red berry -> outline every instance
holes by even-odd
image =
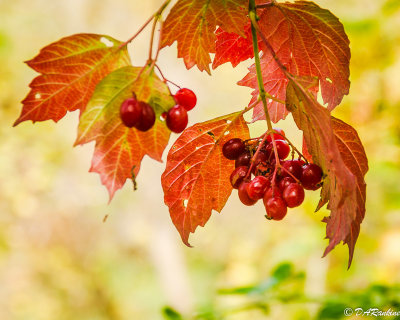
[[[197,98],[195,94],[192,90],[185,88],[181,88],[183,89],[178,90],[176,94],[174,96],[176,103],[182,106],[188,111],[189,111],[194,108],[197,102]]]
[[[148,104],[144,102],[140,101],[139,104],[141,108],[141,112],[139,121],[137,122],[135,126],[138,130],[143,131],[147,131],[151,128],[152,128],[155,122],[155,113],[151,106]]]
[[[247,191],[248,182],[244,182],[239,186],[238,191],[238,195],[240,200],[243,204],[247,206],[251,206],[255,204],[257,201],[258,200],[254,200],[249,197]]]
[[[275,140],[281,140],[285,137],[285,133],[282,129],[278,128],[274,128],[272,129],[278,133],[273,133],[274,139]],[[272,140],[271,135],[268,135],[266,139],[267,140],[265,141],[272,142]]]
[[[248,167],[244,166],[239,166],[241,167],[237,167],[231,174],[230,179],[231,184],[233,188],[238,189],[241,184],[242,183],[245,176],[247,175]]]
[[[316,190],[320,187],[320,183],[322,178],[322,170],[318,165],[311,163],[307,164],[305,164],[302,169],[302,173],[300,179],[301,182],[304,188],[308,190]]]
[[[246,166],[246,167],[250,166],[251,157],[249,153],[247,152],[243,152],[245,153],[240,154],[238,158],[236,159],[235,163],[235,167]]]
[[[232,160],[236,160],[245,150],[245,145],[243,141],[239,138],[235,138],[228,140],[223,146],[222,151],[224,156],[228,159]]]
[[[121,104],[120,111],[120,117],[125,126],[129,127],[130,128],[134,127],[138,122],[140,118],[141,112],[141,108],[138,102],[135,98],[128,98]]]
[[[274,188],[271,187],[267,189],[267,191],[265,193],[263,198],[264,204],[265,205],[267,201],[271,198],[276,197],[282,197],[281,191],[280,191],[278,187],[275,186]]]
[[[291,177],[285,177],[279,181],[278,186],[280,190],[280,191],[284,192],[283,191],[289,184],[297,182]]]
[[[297,183],[291,183],[284,189],[283,194],[283,198],[289,208],[293,208],[299,206],[304,200],[305,195],[303,187]]]
[[[302,173],[302,166],[303,164],[301,160],[285,160],[287,161],[283,161],[281,164],[284,169],[281,170],[280,176],[283,177],[287,177],[292,175],[289,174],[291,174],[299,180]]]
[[[164,121],[167,117],[168,112],[167,114],[167,112],[163,112],[161,115],[162,119],[164,119]]]
[[[270,180],[263,176],[256,176],[247,186],[247,193],[250,199],[257,200],[263,198],[264,195],[266,191],[270,186],[271,183]]]
[[[166,119],[166,123],[168,128],[173,132],[178,133],[182,132],[186,127],[188,123],[188,115],[186,110],[184,107],[180,105],[176,105],[168,111]]]
[[[287,207],[284,201],[281,197],[272,197],[265,202],[265,207],[267,214],[267,218],[270,219],[277,220],[281,220],[286,216],[287,212]]]
[[[279,159],[283,160],[284,159],[289,155],[290,151],[290,147],[288,143],[284,140],[275,140],[278,155]],[[266,152],[268,159],[273,159],[274,157],[273,145],[271,141],[266,147]]]

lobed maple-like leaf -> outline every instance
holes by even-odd
[[[31,90],[23,101],[23,107],[20,117],[16,120],[15,125],[27,120],[42,121],[51,119],[56,122],[63,118],[68,111],[84,110],[97,84],[109,73],[123,66],[130,65],[130,61],[126,48],[118,48],[122,43],[106,35],[90,34],[77,34],[64,38],[41,49],[39,55],[27,62],[28,66],[41,74],[34,79],[30,85]]]
[[[368,164],[364,149],[356,132],[352,127],[342,121],[332,117],[327,109],[322,106],[303,88],[296,83],[292,81],[288,84],[286,101],[288,109],[292,114],[298,128],[304,132],[304,138],[308,151],[311,155],[314,163],[318,164],[322,169],[325,176],[319,204],[317,210],[327,203],[331,214],[323,220],[327,223],[327,236],[329,244],[323,255],[328,254],[336,245],[342,241],[348,245],[349,251],[349,268],[353,257],[355,244],[359,233],[361,223],[365,214],[365,187],[364,176],[368,169]]]
[[[141,161],[146,154],[156,160],[161,161],[162,154],[169,141],[170,131],[166,126],[165,122],[160,120],[161,114],[171,108],[175,103],[166,84],[157,77],[152,68],[143,68],[128,66],[112,72],[99,83],[86,109],[81,115],[76,144],[83,144],[95,140],[96,144],[90,171],[99,173],[103,184],[107,187],[111,200],[116,190],[122,188],[127,178],[135,178],[139,172]],[[128,128],[122,122],[119,115],[121,105],[124,100],[132,96],[133,91],[136,95],[137,99],[149,103],[156,112],[156,121],[153,127],[148,131],[142,132],[134,128]]]
[[[279,59],[291,74],[298,76],[305,76],[318,77],[320,84],[323,101],[328,104],[330,110],[334,109],[341,101],[344,95],[348,94],[350,85],[349,78],[349,66],[350,56],[349,41],[342,24],[330,11],[321,8],[313,2],[300,1],[293,3],[275,3],[259,12],[260,19],[258,23],[261,31],[273,48]],[[286,77],[262,42],[260,42],[263,53],[261,57],[261,66],[265,90],[270,94],[281,100],[285,100],[288,81]],[[259,93],[255,65],[249,67],[249,73],[237,84],[254,88],[252,103],[256,100]],[[268,105],[272,121],[276,122],[285,118],[288,113],[284,105],[271,100]],[[254,108],[253,121],[266,118],[261,103]],[[239,46],[233,46],[230,50],[235,51],[241,50]],[[237,56],[247,57],[247,51],[242,54],[236,52]],[[217,39],[222,39],[227,36],[220,34]],[[216,55],[215,59],[218,61],[222,58]],[[249,35],[246,40],[251,44]],[[217,41],[217,53],[219,47]]]
[[[205,122],[197,124],[185,130],[169,151],[166,168],[162,176],[162,184],[164,192],[164,201],[169,208],[171,219],[179,232],[184,243],[189,246],[189,235],[194,232],[198,226],[204,226],[209,219],[213,210],[221,212],[232,191],[229,178],[235,163],[225,158],[222,153],[222,146],[228,140],[235,137],[246,139],[250,138],[247,125],[243,118],[242,113],[238,112]]]
[[[234,32],[243,36],[243,29],[247,21],[246,17],[248,0],[179,0],[171,10],[165,21],[162,34],[162,47],[170,46],[177,40],[178,50],[178,57],[183,58],[185,65],[189,69],[196,65],[202,71],[204,70],[210,73],[210,68],[209,66],[211,62],[210,53],[215,53],[215,30],[218,25],[228,32]]]

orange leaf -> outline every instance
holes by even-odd
[[[107,187],[111,200],[116,190],[122,188],[127,178],[136,179],[140,168],[141,161],[146,154],[156,160],[161,161],[162,154],[169,141],[170,133],[164,122],[160,120],[160,115],[171,108],[175,103],[166,84],[157,77],[152,69],[128,66],[119,69],[111,73],[99,83],[86,109],[81,115],[76,144],[83,144],[95,140],[96,144],[92,165],[90,171],[99,173],[103,184]],[[122,122],[119,115],[120,106],[124,100],[132,96],[133,91],[138,100],[148,102],[156,113],[156,123],[149,131],[142,132],[134,128],[127,128]]]
[[[210,73],[209,65],[211,62],[210,53],[215,53],[215,32],[217,24],[229,32],[234,32],[238,34],[243,34],[243,28],[247,21],[246,17],[248,0],[179,0],[171,10],[164,24],[162,38],[162,47],[171,46],[176,40],[178,44],[178,57],[183,58],[186,66],[189,70],[196,64],[201,71],[205,70]]]
[[[126,48],[118,49],[122,43],[108,36],[93,34],[77,34],[62,39],[43,48],[35,58],[27,62],[30,67],[41,74],[32,81],[30,85],[31,90],[23,102],[23,107],[20,117],[16,120],[15,125],[27,120],[42,121],[51,119],[56,122],[63,118],[68,111],[84,110],[98,82],[109,73],[122,66],[131,65]]]
[[[169,151],[166,169],[162,176],[162,184],[164,192],[164,199],[169,209],[172,221],[178,230],[184,243],[189,246],[188,240],[190,233],[194,233],[198,226],[204,226],[210,217],[213,209],[220,213],[231,193],[232,189],[229,178],[234,166],[234,162],[227,159],[222,155],[222,146],[228,140],[235,137],[249,139],[248,127],[242,116],[242,112],[238,112],[202,123],[197,124],[185,130]]]

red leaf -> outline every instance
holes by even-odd
[[[312,156],[313,162],[321,166],[325,175],[320,201],[317,210],[329,201],[328,208],[331,212],[330,217],[324,219],[327,224],[327,237],[330,241],[324,255],[330,252],[341,240],[349,246],[349,267],[352,260],[355,244],[359,233],[360,225],[365,215],[365,187],[364,176],[368,169],[367,159],[362,145],[355,130],[350,126],[339,120],[331,117],[330,112],[322,106],[303,88],[294,82],[290,82],[287,89],[287,108],[292,114],[297,125],[304,133],[304,137],[308,150]]]
[[[217,29],[216,34],[216,51],[212,66],[214,70],[219,66],[227,62],[231,62],[232,66],[235,67],[241,62],[254,57],[254,53],[252,45],[251,35],[250,30],[250,23],[245,28],[245,38],[235,33],[230,33],[226,32],[220,28]]]
[[[63,118],[68,111],[84,110],[98,82],[106,75],[119,67],[129,65],[130,61],[125,47],[119,50],[120,42],[108,36],[93,34],[77,34],[62,39],[43,48],[35,58],[27,62],[30,67],[41,74],[33,80],[30,86],[31,90],[23,102],[23,108],[20,117],[16,120],[15,125],[27,120],[42,121],[51,119],[56,122]]]
[[[340,103],[344,95],[348,94],[350,84],[349,79],[349,66],[350,56],[349,41],[341,23],[333,14],[311,2],[297,1],[298,2],[276,4],[264,9],[260,14],[259,24],[261,31],[272,46],[280,60],[292,75],[318,77],[320,82],[322,98],[331,110]],[[284,101],[288,82],[285,76],[276,63],[269,51],[262,45],[263,53],[261,59],[262,71],[265,89],[268,93]],[[238,83],[242,86],[248,86],[254,89],[252,103],[259,94],[255,68],[253,64],[248,75]],[[276,122],[285,118],[288,113],[283,104],[272,101],[268,105],[272,120]],[[254,110],[254,120],[265,118],[262,105],[260,103]]]
[[[175,103],[170,94],[168,87],[154,74],[153,69],[147,69],[128,66],[112,72],[99,83],[86,109],[81,115],[76,144],[83,144],[95,140],[96,144],[94,155],[90,171],[99,173],[103,184],[107,187],[111,199],[116,191],[123,186],[127,178],[136,178],[144,155],[148,155],[156,160],[161,161],[162,154],[169,141],[170,132],[160,117],[163,112],[169,110]],[[146,132],[141,132],[134,128],[128,128],[122,124],[119,114],[120,106],[125,99],[132,96],[133,91],[138,100],[148,102],[156,112],[156,122],[153,128]]]
[[[248,127],[242,116],[242,112],[238,112],[202,123],[197,124],[185,130],[169,151],[166,169],[162,176],[162,184],[164,192],[164,200],[169,209],[172,221],[178,230],[184,243],[189,246],[188,240],[190,233],[194,233],[198,226],[204,226],[210,217],[213,210],[221,212],[232,190],[229,178],[231,172],[234,168],[234,162],[227,159],[222,155],[222,146],[228,140],[234,137],[249,139]]]
[[[186,66],[189,70],[196,64],[201,71],[205,70],[210,73],[209,65],[211,62],[210,53],[215,53],[215,35],[216,25],[220,26],[228,32],[234,32],[243,36],[243,29],[247,21],[246,17],[248,0],[179,0],[171,10],[164,24],[162,36],[162,47],[171,46],[176,40],[178,44],[178,57],[183,58]]]
[[[364,177],[368,170],[368,161],[362,144],[355,129],[341,120],[331,117],[333,131],[335,135],[337,145],[342,158],[348,170],[356,177],[355,190],[346,202],[340,208],[337,214],[325,218],[324,220],[327,224],[327,236],[330,240],[330,244],[326,249],[324,255],[328,254],[334,247],[337,244],[341,241],[348,244],[350,252],[349,266],[350,266],[354,251],[355,244],[359,234],[360,229],[360,225],[364,218],[365,214],[366,188]],[[328,208],[336,207],[336,204],[330,202]],[[346,221],[344,228],[342,221]]]

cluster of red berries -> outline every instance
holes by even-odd
[[[121,104],[120,111],[120,117],[125,126],[130,128],[134,127],[141,131],[146,131],[152,128],[155,122],[155,113],[153,109],[149,104],[142,101],[138,101],[134,94],[133,97],[127,99]],[[197,102],[196,94],[189,89],[183,88],[178,90],[174,97],[176,105],[167,112],[163,112],[162,116],[166,121],[167,126],[172,132],[179,133],[185,129],[188,123],[188,116],[187,112],[194,108]]]
[[[318,165],[311,163],[307,163],[302,160],[298,159],[285,160],[291,152],[290,144],[285,140],[285,133],[280,129],[273,129],[277,133],[273,133],[279,160],[279,164],[277,167],[271,135],[267,136],[264,143],[260,146],[261,139],[252,139],[245,141],[238,138],[231,139],[224,144],[222,150],[225,157],[231,160],[235,160],[235,168],[230,177],[230,181],[233,188],[238,189],[238,196],[242,203],[248,206],[254,205],[259,199],[263,199],[267,219],[281,220],[286,216],[288,207],[293,208],[299,206],[304,200],[305,195],[304,190],[317,190],[322,184],[322,170]]]

